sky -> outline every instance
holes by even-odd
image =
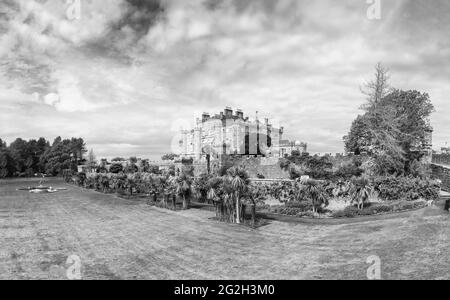
[[[373,77],[374,67],[379,61],[390,69],[392,86],[403,90],[415,89],[429,94],[436,110],[432,117],[434,132],[434,148],[438,149],[450,141],[450,127],[447,120],[450,113],[450,2],[446,0],[346,0],[342,1],[324,0],[160,0],[0,0],[0,138],[10,143],[17,137],[28,138],[83,137],[97,157],[134,156],[155,159],[171,151],[171,146],[177,142],[178,128],[190,126],[202,112],[219,113],[226,106],[242,109],[252,119],[258,110],[260,116],[272,118],[285,127],[286,138],[308,142],[310,152],[344,152],[342,138],[347,133],[365,99],[359,88]],[[382,10],[376,10],[379,2]]]

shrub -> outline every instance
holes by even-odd
[[[333,213],[332,216],[335,218],[352,218],[359,215],[360,214],[360,210],[357,207],[353,206],[349,206],[344,209]]]
[[[341,166],[335,171],[334,176],[335,178],[339,179],[348,180],[354,177],[359,177],[364,173],[364,169],[360,168],[360,163],[355,161],[355,162],[352,161],[351,163],[347,163]]]
[[[397,212],[414,209],[421,208],[426,205],[426,201],[408,201],[405,200],[394,203],[388,204],[375,204],[360,210],[353,206],[350,206],[344,209],[345,210],[337,211],[331,215],[335,218],[351,218],[359,216],[364,216],[373,215],[391,212]]]
[[[110,168],[110,172],[114,174],[117,174],[123,171],[123,167],[122,164],[112,164]]]
[[[429,179],[425,179],[410,177],[401,177],[390,176],[386,177],[377,177],[373,179],[373,184],[375,189],[378,193],[379,198],[383,200],[394,200],[405,199],[411,201],[422,198],[426,200],[434,200],[438,198],[440,189],[438,184],[436,181]]]
[[[312,203],[308,201],[290,201],[286,203],[285,202],[285,207],[288,208],[294,208],[298,209],[302,212],[304,212],[312,210]]]

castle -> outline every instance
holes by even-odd
[[[260,122],[257,116],[255,120],[251,120],[239,109],[235,112],[228,106],[224,111],[212,116],[208,113],[203,113],[202,117],[197,119],[195,127],[190,130],[184,130],[181,132],[182,136],[180,143],[180,156],[184,158],[191,158],[198,161],[208,156],[210,158],[218,158],[223,155],[234,155],[279,158],[289,155],[295,150],[302,152],[307,152],[307,144],[299,142],[293,142],[283,139],[284,127],[277,128],[271,124],[267,118]]]

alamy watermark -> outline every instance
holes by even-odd
[[[72,256],[69,256],[66,262],[66,265],[70,265],[69,266],[66,271],[66,277],[70,280],[80,280],[82,279],[81,268],[81,260],[79,256],[75,255],[70,255]]]
[[[366,0],[366,2],[369,6],[366,13],[369,20],[381,20],[382,14],[382,5],[381,1],[383,0]]]
[[[66,15],[67,19],[71,21],[80,20],[81,18],[81,11],[82,7],[81,4],[81,0],[67,0],[66,3],[67,6],[66,11]]]
[[[372,255],[368,257],[366,261],[367,264],[370,264],[369,268],[367,270],[367,279],[372,280],[381,280],[381,260],[379,256],[375,255]]]

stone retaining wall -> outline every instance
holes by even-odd
[[[446,166],[434,164],[431,165],[433,176],[434,176],[442,181],[442,190],[450,192],[450,166]]]

